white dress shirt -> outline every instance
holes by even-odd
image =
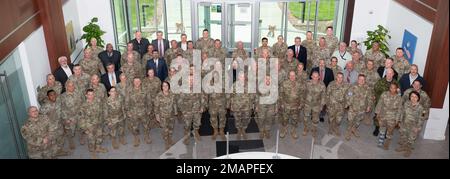
[[[69,66],[63,67],[62,65],[61,67],[69,79],[70,76],[72,76],[72,72]]]

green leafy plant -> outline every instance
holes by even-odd
[[[89,24],[83,27],[83,31],[86,32],[81,36],[81,40],[83,40],[84,39],[86,43],[87,44],[85,48],[87,48],[90,44],[91,37],[92,38],[96,38],[97,40],[97,46],[102,47],[104,47],[104,40],[101,38],[106,32],[102,30],[101,29],[99,25],[97,25],[98,19],[99,18],[95,17],[89,22]]]
[[[364,43],[367,48],[367,50],[371,49],[374,42],[378,42],[380,46],[380,50],[385,56],[389,56],[388,51],[389,53],[389,49],[387,40],[392,38],[391,37],[388,33],[390,32],[386,28],[381,25],[378,25],[376,30],[372,31],[367,31],[367,38],[365,42],[364,40]]]

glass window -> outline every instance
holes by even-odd
[[[127,22],[125,12],[125,7],[123,3],[123,0],[115,0],[113,1],[114,5],[115,21],[116,27],[116,35],[117,41],[118,43],[116,48],[120,49],[118,50],[120,51],[124,50],[126,45],[129,40],[127,26]]]
[[[168,33],[168,40],[175,40],[180,41],[181,39],[181,34],[185,33],[186,35],[187,33],[187,39],[191,41],[191,35],[192,31],[191,24],[191,16],[190,1],[188,0],[172,0],[170,1],[166,1],[166,12],[172,12],[170,13],[166,13],[167,17],[167,23],[168,29],[167,27]]]
[[[285,3],[283,2],[261,2],[260,5],[259,31],[259,33],[258,43],[258,47],[262,45],[261,39],[264,37],[268,37],[269,46],[271,46],[275,43],[277,42],[277,36],[280,35],[284,35],[283,28],[284,30],[283,11],[284,7],[283,7]]]

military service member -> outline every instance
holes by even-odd
[[[373,42],[372,44],[372,48],[366,52],[364,56],[366,62],[368,59],[372,59],[375,63],[375,69],[376,69],[384,65],[385,58],[386,58],[384,54],[380,51],[380,46],[379,42]]]
[[[227,56],[227,51],[226,49],[222,47],[222,44],[220,40],[218,39],[217,38],[214,42],[214,48],[210,49],[210,57],[215,58],[217,58],[224,66],[225,64],[225,59]]]
[[[99,54],[103,51],[104,51],[102,47],[97,46],[97,39],[93,37],[93,38],[90,39],[90,46],[87,48],[91,50],[92,59],[100,61],[99,56]]]
[[[314,65],[309,67],[312,67],[310,68],[307,67],[308,73],[313,67],[317,67],[313,64],[314,54],[314,48],[315,50],[317,45],[316,43],[313,39],[313,33],[311,31],[307,31],[306,34],[306,40],[303,40],[301,44],[307,49],[307,64],[312,64]],[[318,65],[317,63],[316,65]]]
[[[172,59],[173,60],[178,57],[177,56],[178,54],[182,54],[183,52],[183,50],[182,49],[178,47],[178,44],[176,40],[172,40],[171,43],[171,48],[166,51],[164,55],[164,59],[166,60],[166,63],[169,67],[172,63]]]
[[[204,29],[203,31],[202,38],[199,38],[195,44],[195,48],[202,51],[209,51],[209,49],[214,48],[214,41],[213,39],[209,37],[209,33],[208,29]]]
[[[394,72],[392,68],[388,68],[390,69],[387,69],[385,78],[378,80],[374,87],[375,104],[377,104],[379,100],[382,93],[389,90],[389,88],[390,84],[395,83],[397,86],[398,87],[399,85],[397,81],[393,78],[394,76]],[[379,132],[379,126],[376,114],[375,116],[375,120],[374,125],[375,123],[375,129],[373,133],[374,136],[378,136]],[[399,91],[401,90],[399,89],[398,89]]]
[[[238,76],[238,80],[233,84],[233,93],[230,94],[229,101],[228,105],[232,113],[235,120],[235,125],[238,130],[237,137],[239,141],[241,138],[247,139],[246,130],[250,122],[251,114],[252,110],[254,110],[254,104],[256,96],[248,91],[248,85],[246,82],[245,72],[241,72]]]
[[[75,147],[74,138],[78,121],[79,119],[79,113],[81,105],[83,101],[83,99],[78,92],[77,94],[76,92],[75,85],[72,80],[67,80],[66,83],[65,88],[66,86],[66,92],[61,95],[59,99],[60,99],[61,107],[61,119],[63,123],[64,129],[64,133],[65,137],[67,137],[69,144],[69,148],[74,151]]]
[[[265,37],[263,37],[261,41],[262,41],[262,46],[261,46],[256,49],[255,49],[254,53],[255,51],[255,59],[257,59],[261,57],[262,55],[263,49],[267,49],[269,52],[269,56],[272,56],[273,52],[272,54],[272,50],[270,46],[268,46],[268,39]]]
[[[271,91],[267,90],[267,92],[264,92],[259,88],[257,96],[258,95],[255,102],[256,108],[255,106],[256,120],[257,124],[259,128],[260,134],[260,139],[262,139],[265,137],[270,140],[270,131],[273,123],[276,117],[278,111],[278,107],[276,102],[267,104],[263,102],[262,102],[261,98],[270,96]],[[264,80],[263,85],[267,88],[269,88],[273,87],[271,83],[272,78],[268,75],[267,75]]]
[[[131,131],[134,136],[134,141],[133,143],[134,147],[138,147],[140,144],[140,132],[139,128],[141,124],[144,126],[144,139],[147,144],[151,142],[149,134],[150,130],[149,125],[146,125],[150,119],[148,118],[148,114],[147,110],[153,110],[152,105],[149,105],[151,101],[148,97],[148,92],[144,91],[141,80],[136,77],[133,80],[133,86],[130,88],[127,106],[128,105],[127,114],[129,121],[129,127]]]
[[[205,94],[204,96],[202,93],[194,93],[193,89],[194,85],[194,78],[191,74],[189,77],[189,88],[185,91],[181,91],[177,100],[177,106],[181,112],[183,120],[185,124],[184,130],[185,128],[184,135],[185,135],[184,144],[188,145],[190,140],[191,128],[192,126],[194,130],[194,137],[197,143],[201,140],[199,132],[200,127],[201,123],[201,115],[205,109],[204,105],[206,102]]]
[[[79,96],[82,96],[83,100],[84,98],[85,90],[87,89],[90,81],[90,76],[82,71],[81,66],[77,64],[75,66],[74,64],[73,70],[74,74],[68,78],[74,83],[75,87],[75,89]]]
[[[313,67],[313,64],[319,64],[318,63],[318,59],[330,59],[331,57],[331,53],[333,53],[334,52],[330,52],[326,45],[327,43],[324,37],[321,37],[319,40],[319,45],[315,48],[313,53],[314,57],[312,59],[313,62],[312,64],[308,63],[307,64],[307,71],[310,72]]]
[[[312,129],[311,131],[314,138],[317,136],[317,126],[319,122],[319,115],[325,105],[326,95],[326,88],[324,83],[320,81],[320,77],[318,72],[317,71],[313,71],[311,76],[311,80],[306,83],[306,87],[305,94],[306,94],[304,106],[304,112],[305,116],[304,121],[304,127],[303,136],[306,136],[309,129],[310,124],[308,123],[312,122]]]
[[[330,53],[329,55],[335,51],[336,51],[339,43],[339,39],[335,36],[333,32],[333,28],[332,26],[328,26],[326,29],[326,36],[324,36],[325,40],[326,40],[327,48],[328,48]]]
[[[125,137],[125,126],[122,124],[124,120],[125,110],[125,106],[123,98],[119,95],[116,88],[112,87],[109,92],[108,91],[109,96],[106,100],[103,111],[103,114],[105,118],[105,123],[107,130],[105,135],[109,135],[111,138],[112,142],[112,146],[115,150],[119,148],[118,137],[121,138]]]
[[[175,123],[174,118],[174,113],[175,115],[177,109],[175,96],[170,90],[170,86],[169,82],[164,81],[163,83],[162,81],[161,91],[156,97],[154,103],[154,108],[156,116],[156,120],[161,124],[163,141],[164,139],[165,143],[165,149],[168,150],[174,143],[172,139],[174,124]]]
[[[277,38],[277,42],[272,46],[273,56],[276,58],[280,59],[284,59],[288,48],[287,44],[286,44],[282,35],[279,35]]]
[[[299,63],[301,63],[296,59],[294,57],[294,51],[292,49],[288,49],[286,53],[286,60],[284,60],[283,67],[286,71],[296,71],[298,64]]]
[[[380,128],[378,139],[378,145],[383,146],[385,150],[388,150],[393,134],[395,128],[400,120],[402,109],[402,100],[398,91],[398,87],[396,83],[391,83],[389,87],[389,91],[383,92],[376,106],[375,111],[378,117],[378,121]]]
[[[405,57],[403,52],[403,48],[397,48],[396,51],[396,55],[392,57],[392,58],[394,62],[393,68],[398,72],[398,77],[402,77],[404,73],[405,74],[409,73],[410,68],[410,64],[406,58]]]
[[[329,68],[333,71],[333,76],[336,77],[338,72],[342,72],[343,71],[342,66],[341,68],[338,64],[337,66],[338,62],[338,59],[335,57],[331,57],[330,62],[327,66]]]
[[[133,54],[134,61],[137,62],[141,61],[142,58],[141,57],[140,53],[134,50],[133,51],[134,47],[134,46],[132,42],[128,42],[130,43],[127,43],[127,51],[125,51],[122,55],[121,59],[121,63],[120,64],[122,65],[126,63],[127,63],[127,61],[129,54]]]
[[[232,56],[233,60],[237,60],[235,59],[240,58],[243,60],[249,59],[248,58],[248,52],[244,49],[244,45],[242,41],[238,41],[236,44],[236,46],[237,48],[233,51]]]
[[[217,135],[221,135],[220,136],[224,141],[225,139],[224,130],[226,123],[226,115],[227,101],[225,93],[222,91],[217,93],[214,89],[212,92],[208,94],[208,106],[207,104],[209,115],[210,113],[210,120],[211,126],[214,130],[214,132],[212,136],[212,140],[216,140]],[[213,77],[212,81],[220,80],[224,81],[224,78],[219,76],[219,74],[216,70],[214,73],[213,71]]]
[[[283,138],[285,137],[286,133],[288,133],[288,122],[292,129],[291,134],[294,139],[297,139],[298,137],[296,129],[301,121],[300,118],[300,112],[304,105],[305,93],[305,88],[306,88],[305,84],[301,84],[297,82],[296,75],[295,71],[289,71],[289,80],[284,81],[281,86],[280,91],[280,97],[281,109],[283,109],[283,117],[281,122],[282,128],[280,133],[280,137]]]
[[[51,74],[48,74],[47,77],[47,83],[45,86],[38,88],[38,100],[41,105],[42,105],[46,102],[47,96],[47,92],[50,90],[54,90],[57,94],[61,94],[62,90],[62,84],[58,81],[55,80],[55,76]]]
[[[344,107],[345,101],[345,97],[347,93],[347,91],[350,86],[349,84],[345,83],[344,84],[343,76],[344,76],[342,72],[338,72],[336,76],[336,80],[331,82],[327,88],[327,93],[326,102],[329,121],[329,128],[328,132],[329,134],[333,134],[333,132],[336,136],[340,136],[340,125],[345,111]]]
[[[39,110],[34,106],[28,107],[28,118],[24,125],[22,126],[21,131],[22,136],[26,141],[27,145],[27,149],[29,158],[34,159],[46,159],[53,158],[51,148],[51,133],[50,129],[51,127],[51,123],[49,119],[46,115],[39,114]]]
[[[89,75],[99,74],[100,71],[100,74],[104,74],[105,72],[103,65],[100,60],[96,59],[93,58],[92,53],[90,49],[85,49],[84,52],[84,57],[79,63],[83,71]]]
[[[404,152],[404,157],[409,157],[413,149],[413,146],[417,137],[422,129],[424,123],[427,116],[425,116],[426,111],[420,103],[421,97],[419,93],[413,90],[409,95],[409,99],[403,106],[402,118],[400,124],[400,133],[401,137],[400,141],[404,141],[400,145],[396,150],[398,152]]]
[[[133,54],[129,54],[127,58],[127,62],[123,64],[120,71],[121,71],[125,74],[128,79],[133,79],[136,77],[140,78],[143,77],[143,72],[142,70],[144,69],[138,61],[136,61]]]
[[[370,112],[373,101],[372,98],[372,92],[366,84],[364,75],[360,74],[358,78],[357,84],[352,85],[347,92],[346,97],[346,108],[349,107],[348,114],[348,125],[345,137],[346,140],[350,140],[352,133],[355,137],[359,137],[358,127],[359,127],[361,121],[364,114]]]
[[[415,80],[412,85],[412,88],[409,89],[404,92],[403,99],[403,103],[406,103],[409,99],[409,94],[413,91],[419,92],[421,100],[419,101],[425,111],[425,119],[428,119],[429,114],[431,106],[431,100],[427,93],[423,90],[422,89],[423,86],[420,80]]]
[[[93,159],[97,158],[96,152],[105,153],[109,151],[101,146],[103,139],[103,133],[102,135],[103,130],[102,128],[104,123],[103,116],[103,109],[102,104],[95,99],[95,95],[94,90],[90,89],[86,89],[86,101],[82,105],[79,112],[80,119],[78,122],[82,133],[88,136],[88,147]]]

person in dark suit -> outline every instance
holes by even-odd
[[[182,41],[178,42],[178,47],[182,49],[184,51],[188,50],[187,49],[188,43],[187,39],[187,35],[186,34],[182,34],[181,36],[181,40]]]
[[[107,73],[103,74],[101,77],[101,82],[105,87],[107,91],[108,93],[113,86],[115,87],[119,82],[120,84],[120,76],[121,72],[115,70],[115,65],[111,63],[110,63],[106,65],[107,67],[106,66]]]
[[[159,52],[159,56],[161,57],[164,57],[166,51],[170,48],[169,45],[169,41],[167,39],[163,39],[163,33],[162,31],[158,31],[157,34],[157,39],[156,39],[152,41],[152,45],[154,46],[154,50],[155,49]]]
[[[328,87],[328,84],[333,81],[334,81],[334,76],[333,71],[329,68],[326,67],[325,63],[325,59],[320,59],[319,62],[319,67],[316,67],[311,70],[310,79],[312,74],[315,70],[320,75],[320,79],[323,83],[324,81],[325,86]]]
[[[149,68],[150,69],[154,69],[155,71],[155,76],[156,76],[162,81],[164,81],[168,75],[168,69],[164,59],[159,57],[159,52],[156,50],[154,50],[153,53],[153,58],[147,61],[146,70],[147,72]]]
[[[134,50],[140,53],[141,57],[146,53],[149,45],[150,44],[148,39],[142,37],[142,35],[140,31],[136,31],[135,35],[135,39],[131,40],[130,43],[133,43],[133,50]]]
[[[403,95],[403,94],[407,89],[412,88],[412,83],[416,80],[420,81],[423,86],[425,83],[425,81],[423,77],[418,74],[418,67],[416,64],[412,64],[410,68],[410,73],[405,74],[400,78],[399,82],[401,91],[401,95]]]
[[[119,70],[121,66],[120,62],[121,58],[121,53],[118,51],[113,49],[113,47],[111,43],[108,43],[106,46],[106,50],[100,53],[99,54],[98,56],[102,63],[106,72],[107,65],[110,63],[114,65],[114,67],[116,70],[117,71]]]
[[[63,88],[61,92],[64,93],[65,91],[65,84],[68,79],[73,73],[73,64],[68,64],[68,60],[67,57],[63,56],[58,58],[58,61],[60,65],[60,67],[58,67],[54,73],[55,79],[61,83]]]
[[[394,80],[398,80],[398,75],[397,71],[393,68],[393,59],[391,57],[387,57],[389,58],[386,58],[385,62],[385,66],[384,67],[382,66],[377,69],[378,75],[379,73],[380,78],[384,78],[386,74],[386,70],[390,68],[392,68],[394,72],[394,76],[393,78]]]
[[[288,49],[292,49],[294,52],[294,57],[298,60],[304,64],[304,70],[306,70],[307,64],[307,49],[301,45],[301,39],[300,37],[296,37],[295,40],[295,45],[289,46]]]

